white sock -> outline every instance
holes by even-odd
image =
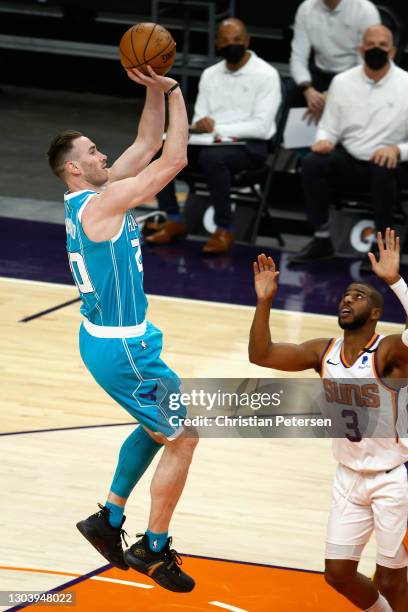
[[[390,606],[388,602],[382,594],[379,594],[379,596],[376,602],[369,608],[364,612],[392,612],[392,608]]]

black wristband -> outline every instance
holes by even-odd
[[[167,99],[169,97],[173,91],[180,87],[180,86],[178,82],[177,82],[166,92],[164,92]]]

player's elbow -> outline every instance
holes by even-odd
[[[259,358],[255,355],[250,352],[249,353],[248,358],[249,356],[249,362],[256,365],[262,365],[259,362]]]
[[[256,357],[255,352],[252,347],[251,344],[249,344],[248,349],[248,358],[250,363],[255,363]]]
[[[149,151],[151,159],[152,158],[156,156],[158,152],[162,149],[163,143],[162,138],[161,138],[156,141],[151,143],[150,146]]]
[[[248,354],[249,362],[259,366],[264,366],[265,364],[265,355],[263,355],[260,351],[255,349],[250,345],[249,344],[248,350]]]
[[[185,155],[181,155],[181,156],[176,158],[173,160],[173,164],[177,169],[178,173],[179,172],[184,168],[187,166],[188,162],[187,156]]]
[[[187,159],[182,157],[178,158],[174,158],[168,166],[168,169],[173,178],[177,176],[183,169],[187,164]]]
[[[160,159],[162,166],[168,171],[174,175],[178,174],[187,164],[188,162],[187,156],[185,151],[175,152],[171,153],[171,155],[169,151],[164,151]]]

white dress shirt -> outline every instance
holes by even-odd
[[[275,68],[257,56],[254,52],[250,51],[251,56],[245,65],[236,71],[229,71],[224,60],[204,70],[199,81],[199,88],[194,110],[193,123],[204,117],[211,117],[215,122],[214,130],[220,137],[231,137],[268,140],[276,133],[276,115],[281,103],[281,87],[279,74]]]
[[[336,76],[330,85],[323,115],[318,126],[316,141],[327,139],[334,144],[341,143],[352,156],[361,160],[369,160],[376,150],[387,145],[398,145],[403,162],[408,160],[408,73],[391,63],[390,68],[385,76],[380,81],[375,82],[367,77],[363,66],[358,66]]]
[[[359,63],[358,48],[361,44],[363,32],[369,27],[381,23],[381,19],[377,8],[368,0],[342,0],[333,11],[321,0],[305,0],[298,8],[295,19],[290,66],[291,75],[297,84],[312,82],[312,78],[309,68],[309,60],[312,49],[314,50],[316,66],[325,72],[338,73],[348,69]]]

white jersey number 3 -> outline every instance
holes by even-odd
[[[82,293],[89,293],[94,291],[92,283],[87,272],[85,264],[82,255],[74,252],[68,254],[71,270],[78,288]]]

